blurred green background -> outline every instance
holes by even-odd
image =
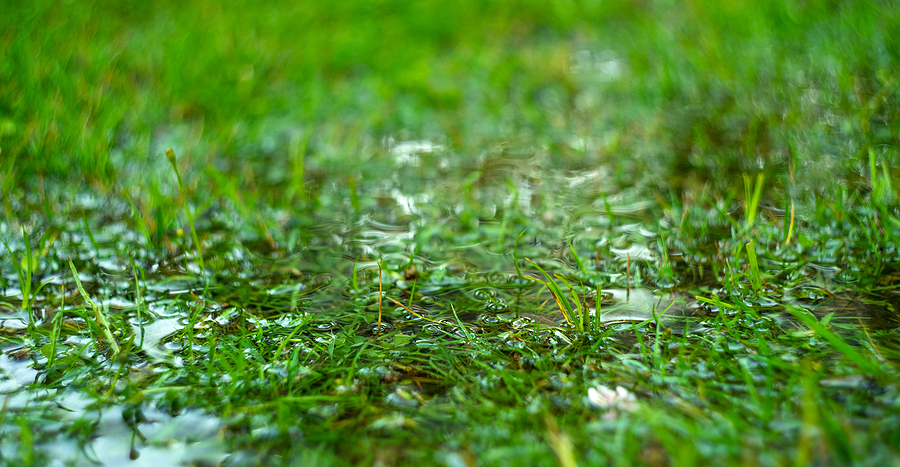
[[[661,189],[685,182],[724,183],[743,172],[772,171],[781,185],[787,185],[792,165],[802,165],[793,175],[854,183],[867,169],[868,148],[895,168],[900,124],[897,89],[900,58],[900,10],[896,2],[841,1],[474,1],[223,2],[37,1],[0,4],[0,157],[4,192],[21,192],[39,181],[86,181],[100,192],[114,192],[124,186],[152,186],[159,177],[169,179],[164,148],[175,147],[189,181],[223,172],[248,191],[258,190],[253,178],[268,186],[286,186],[299,159],[291,156],[291,142],[310,140],[305,150],[308,189],[314,191],[336,172],[342,180],[383,152],[382,138],[433,140],[450,147],[456,158],[467,159],[499,147],[525,151],[546,151],[561,168],[617,163],[620,171],[656,175]],[[260,195],[279,204],[283,190]]]

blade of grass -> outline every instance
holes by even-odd
[[[762,282],[758,264],[758,261],[753,239],[745,245],[748,257],[748,263],[749,261],[751,283],[754,291],[758,293],[762,290]]]
[[[142,296],[138,278],[138,274],[133,255],[130,258],[134,279],[136,299],[136,311],[140,332],[140,336],[139,347],[143,348],[144,336],[145,334],[144,329],[144,325],[142,317],[142,310],[141,308]]]
[[[459,327],[469,341],[473,341],[474,337],[464,325],[458,316],[454,306],[451,303],[451,310],[456,320]]]
[[[562,276],[557,274],[555,277],[564,283],[568,287],[573,300],[576,305],[573,311],[578,315],[572,317],[577,319],[575,325],[578,331],[583,333],[585,330],[585,308],[575,289],[569,281]]]
[[[95,313],[97,323],[101,330],[104,336],[109,342],[113,350],[114,356],[120,354],[120,348],[113,335],[106,317],[102,314],[98,305],[91,299],[82,285],[76,269],[71,259],[69,259],[69,265],[73,275],[77,288],[84,299],[91,307]]]
[[[438,324],[442,324],[437,321],[432,320],[414,311],[410,308],[398,301],[391,297],[384,297],[386,298],[407,311],[423,320]]]
[[[515,242],[514,247],[513,255],[514,259],[514,264],[517,274],[520,279],[524,277],[522,273],[519,265],[519,261],[517,253],[518,245],[521,238],[527,230],[523,230],[518,236]]]
[[[382,272],[382,268],[380,260],[378,263],[379,277],[379,288],[378,311],[378,315],[377,328],[379,333],[381,332],[382,314],[383,285]]]
[[[290,158],[293,162],[292,178],[292,182],[295,194],[300,200],[307,200],[307,193],[305,187],[305,154],[307,146],[312,134],[310,133],[303,137],[299,131],[293,134],[291,138],[289,153]]]
[[[418,279],[415,279],[410,292],[409,307],[411,307],[412,306],[415,295]]]
[[[551,276],[547,273],[538,265],[528,258],[526,260],[538,269],[544,276],[548,280],[544,281],[539,279],[530,277],[528,278],[542,284],[549,289],[558,307],[563,314],[568,324],[575,325],[571,318],[572,314],[571,305],[570,305],[560,289]]]
[[[784,236],[784,244],[787,245],[790,243],[793,233],[795,221],[795,206],[792,198],[790,201],[790,210],[789,208],[790,216],[789,222],[785,230],[786,232]]]
[[[881,375],[885,371],[877,365],[876,360],[865,357],[854,347],[849,344],[843,339],[818,321],[814,315],[804,309],[798,308],[786,303],[785,308],[792,316],[799,320],[846,357],[846,358],[855,363],[863,370],[871,374]]]
[[[746,203],[746,227],[748,228],[754,224],[761,196],[762,187],[764,182],[764,174],[760,173],[757,177],[756,183],[752,184],[750,177],[746,174],[742,177],[744,178]]]
[[[273,357],[273,363],[280,356],[287,344],[299,331],[305,328],[308,323],[312,321],[312,315],[308,315],[303,318],[300,324],[294,327],[294,328],[288,336],[282,340]]]
[[[726,308],[736,310],[740,309],[737,306],[724,302],[716,298],[709,298],[701,296],[694,296],[698,301],[712,305],[722,308]]]
[[[64,314],[58,312],[52,321],[53,327],[48,354],[47,356],[48,360],[46,368],[51,369],[56,359],[56,355],[57,343],[59,342]],[[63,299],[63,302],[59,308],[64,309],[64,295],[62,295]]]
[[[27,311],[30,320],[29,325],[30,328],[34,326],[34,313],[32,307],[30,306],[31,294],[31,289],[34,265],[33,262],[33,254],[29,237],[26,232],[24,225],[22,229],[23,238],[26,250],[26,255],[25,262],[22,268],[24,275],[22,287],[23,298],[22,307],[23,311]]]
[[[357,293],[359,291],[358,274],[358,270],[359,256],[357,256],[352,270],[351,279],[351,286],[353,289],[354,293]]]
[[[569,249],[576,263],[583,274],[589,275],[587,270],[576,250],[570,238],[568,243]]]
[[[561,430],[555,420],[549,414],[545,414],[545,422],[547,429],[547,435],[548,441],[556,457],[560,467],[577,467],[578,464],[575,458],[575,450],[572,442],[569,436]]]
[[[185,212],[191,232],[192,238],[197,254],[197,258],[201,272],[205,274],[205,267],[202,252],[202,246],[199,241],[195,228],[192,214],[189,205],[187,194],[183,184],[182,178],[177,166],[175,153],[171,147],[166,150],[166,155],[176,175],[178,184],[182,197]]]

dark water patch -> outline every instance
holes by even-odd
[[[868,329],[885,330],[900,328],[900,300],[893,296],[855,291],[847,291],[833,292],[821,286],[813,285],[806,285],[787,290],[783,299],[785,303],[811,312],[820,319],[829,316],[829,322],[840,323],[841,327],[849,326],[854,328],[860,325]]]

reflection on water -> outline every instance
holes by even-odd
[[[157,362],[167,362],[180,367],[180,359],[173,355],[172,350],[161,344],[164,339],[182,329],[183,325],[180,318],[167,318],[155,320],[147,324],[132,323],[132,332],[137,336],[136,340],[141,350],[149,357]]]
[[[444,147],[427,140],[413,141],[395,142],[392,137],[385,141],[385,142],[398,165],[406,165],[416,167],[420,166],[420,155],[437,153],[443,151]]]
[[[123,405],[110,407],[78,391],[62,390],[51,398],[33,398],[24,393],[7,395],[3,403],[5,416],[0,425],[0,433],[6,439],[18,439],[23,425],[13,421],[21,416],[27,419],[36,452],[42,452],[44,466],[136,466],[218,465],[226,458],[221,420],[197,410],[185,410],[176,414],[164,412],[152,404]],[[0,455],[7,459],[17,459],[18,443],[0,442]],[[86,427],[91,427],[89,439],[80,439],[79,432]],[[8,360],[5,355],[0,358],[0,364],[5,370]]]
[[[26,357],[13,357],[10,355],[15,355],[15,351],[10,351],[6,353],[0,353],[0,394],[7,394],[15,392],[24,387],[34,382],[38,375],[38,371],[33,369],[31,359]]]
[[[93,418],[98,427],[87,452],[103,466],[137,466],[158,467],[164,465],[182,465],[190,463],[216,465],[224,459],[225,446],[221,433],[222,424],[219,419],[196,411],[186,411],[174,416],[164,413],[153,407],[112,407],[102,411],[89,411],[79,418]]]

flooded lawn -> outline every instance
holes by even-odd
[[[897,48],[887,39],[900,23],[897,13],[884,5],[800,6],[775,1],[764,7],[696,1],[683,8],[663,3],[518,7],[501,3],[414,7],[392,2],[384,13],[359,5],[222,9],[205,1],[180,12],[154,6],[97,18],[97,5],[15,7],[0,19],[0,47],[11,52],[0,74],[0,169],[3,217],[0,226],[0,465],[448,465],[888,465],[900,459],[900,207]]]

